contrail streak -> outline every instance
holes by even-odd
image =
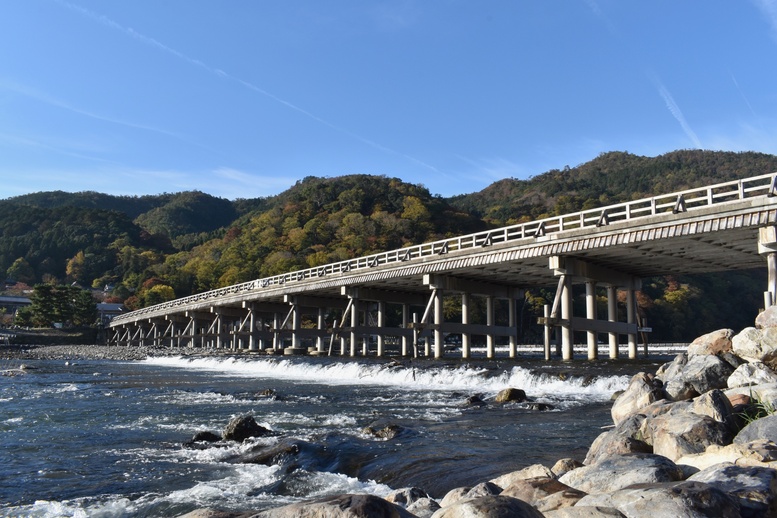
[[[660,94],[664,100],[666,105],[670,112],[680,124],[684,132],[692,141],[695,147],[701,149],[703,147],[698,137],[688,124],[682,112],[670,93],[662,83],[657,78],[653,78]]]
[[[145,44],[152,46],[192,65],[200,68],[216,76],[234,81],[246,88],[265,96],[319,123],[381,151],[399,156],[411,161],[436,172],[441,172],[433,166],[413,157],[386,147],[327,121],[300,107],[273,94],[255,85],[230,74],[221,69],[212,67],[179,51],[168,46],[153,38],[138,32],[133,29],[122,25],[105,16],[65,0],[53,0],[57,3],[131,37]]]

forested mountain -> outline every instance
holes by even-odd
[[[306,177],[281,194],[273,197],[230,201],[196,191],[136,197],[90,193],[42,192],[0,200],[0,274],[28,284],[63,282],[98,288],[109,286],[111,299],[136,308],[234,283],[497,226],[745,177],[777,171],[777,156],[754,153],[679,151],[653,158],[618,152],[608,153],[578,167],[553,170],[527,180],[504,179],[479,192],[446,199],[431,194],[425,187],[382,176],[356,175],[328,178]],[[645,280],[640,298],[641,311],[657,324],[653,339],[674,340],[692,338],[711,329],[750,325],[762,297],[763,271],[698,277],[665,277]],[[531,293],[525,317],[529,325],[548,292]]]
[[[527,180],[503,179],[476,193],[456,196],[449,200],[452,205],[479,217],[493,225],[500,226],[632,200],[777,171],[777,156],[751,152],[740,153],[693,150],[680,150],[653,158],[638,156],[623,152],[614,152],[603,154],[591,161],[576,167],[550,171]]]

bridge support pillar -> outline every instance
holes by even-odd
[[[585,282],[586,290],[586,317],[593,320],[597,320],[596,293],[596,283],[590,280]],[[588,360],[594,360],[598,358],[597,337],[598,339],[597,333],[592,330],[587,330],[587,344]]]
[[[435,344],[434,355],[435,359],[439,359],[443,357],[444,353],[444,340],[443,325],[444,321],[443,304],[443,291],[437,288],[434,303],[434,322],[435,326],[434,333],[434,346]]]
[[[357,334],[356,329],[359,324],[359,307],[358,290],[354,289],[349,291],[349,297],[352,301],[350,319],[351,324],[350,339],[350,356],[355,358],[356,354]]]
[[[408,329],[410,322],[410,306],[406,303],[402,303],[402,329]],[[408,356],[409,354],[409,338],[405,333],[401,337],[401,353],[403,357]]]
[[[764,307],[767,308],[773,305],[777,304],[777,227],[772,226],[759,228],[759,233],[758,252],[767,260],[767,289],[764,293]]]
[[[617,290],[615,286],[607,286],[608,321],[613,323],[617,322]],[[618,339],[618,333],[612,331],[608,333],[609,351],[609,357],[616,360],[619,356]]]
[[[248,351],[255,351],[259,350],[259,346],[257,342],[257,329],[256,314],[254,308],[254,304],[250,304],[248,308],[248,321],[249,328],[248,333]]]
[[[511,329],[516,330],[516,300],[514,296],[511,296],[508,300],[508,325]],[[517,358],[517,336],[514,331],[509,337],[509,358]]]
[[[627,318],[627,324],[636,325],[636,304],[635,291],[633,288],[629,288],[626,292]],[[628,349],[629,359],[637,359],[637,336],[636,332],[630,332],[628,335]]]
[[[495,336],[490,332],[490,328],[494,327],[494,297],[489,294],[486,298],[486,325],[489,327],[489,332],[486,336],[486,355],[488,359],[493,359],[495,356]]]
[[[567,323],[562,325],[561,330],[561,338],[562,360],[573,360],[573,329],[571,324],[572,312],[572,285],[570,276],[564,275],[563,280],[561,298],[561,319]]]
[[[467,326],[469,323],[469,316],[470,294],[464,291],[461,295],[461,299],[462,323],[465,328],[465,331],[461,333],[462,347],[462,358],[467,359],[471,358],[471,333],[466,330]]]
[[[281,321],[280,316],[278,312],[273,312],[273,329],[272,348],[274,352],[282,348],[281,338],[280,331]]]
[[[316,350],[320,353],[324,353],[324,338],[323,333],[326,329],[325,314],[325,310],[322,306],[317,309],[317,329],[319,333],[316,339]]]
[[[377,304],[377,326],[379,329],[377,336],[377,357],[383,357],[385,353],[385,346],[383,330],[382,329],[385,325],[386,303],[380,300]]]

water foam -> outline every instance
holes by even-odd
[[[145,360],[149,364],[170,367],[204,370],[218,373],[223,376],[248,376],[272,379],[286,379],[301,383],[325,383],[329,385],[373,385],[397,387],[418,390],[475,391],[493,395],[505,387],[520,387],[533,397],[549,396],[574,399],[581,398],[601,400],[609,399],[614,391],[624,389],[628,383],[628,376],[603,376],[587,379],[581,377],[564,379],[517,366],[498,372],[465,364],[457,367],[433,366],[416,367],[408,364],[384,363],[363,363],[356,361],[321,363],[269,358],[238,359],[234,357],[189,359],[181,357],[162,357]]]

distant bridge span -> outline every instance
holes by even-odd
[[[494,358],[496,337],[507,337],[511,358],[517,355],[516,301],[522,299],[526,288],[557,286],[555,301],[540,321],[545,327],[545,355],[550,356],[550,331],[557,328],[563,359],[572,359],[573,331],[586,331],[589,359],[597,358],[597,334],[608,334],[610,357],[618,357],[619,335],[627,335],[629,357],[636,358],[638,325],[634,292],[641,287],[641,278],[665,274],[700,273],[768,267],[768,283],[764,295],[766,307],[777,302],[777,172],[769,174],[618,204],[427,243],[264,278],[185,297],[118,316],[111,321],[112,342],[121,345],[168,344],[172,346],[205,347],[268,352],[356,355],[360,344],[362,353],[418,355],[419,337],[425,337],[422,354],[439,358],[444,355],[444,336],[450,333],[462,334],[462,357],[470,357],[472,335],[486,335],[486,357]],[[443,316],[443,295],[461,295],[462,322],[445,322]],[[572,284],[586,285],[586,316],[572,315]],[[485,324],[471,324],[472,296],[486,297]],[[607,318],[598,318],[595,297],[597,287],[607,288]],[[495,323],[494,300],[507,299],[508,322]],[[618,322],[617,289],[626,291],[626,322]],[[315,323],[315,328],[303,327],[303,314]],[[386,304],[397,305],[393,313],[386,311]]]

